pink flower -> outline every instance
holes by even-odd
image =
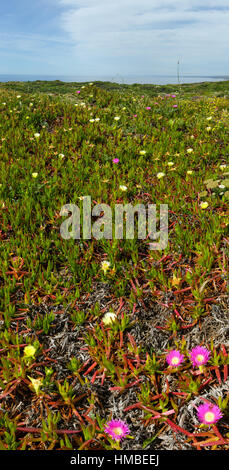
[[[175,104],[174,106],[173,104],[173,108],[177,108],[179,106]]]
[[[184,359],[184,355],[179,352],[179,350],[172,350],[167,354],[166,359],[167,363],[171,366],[178,366],[182,363]]]
[[[197,415],[200,422],[209,425],[214,423],[218,421],[223,416],[220,409],[217,405],[214,405],[205,403],[205,404],[200,405],[197,409]]]
[[[136,114],[134,115],[133,116],[133,117],[137,117],[137,114]]]
[[[76,93],[80,94],[81,91],[76,91]]]
[[[112,161],[114,162],[112,163],[118,163],[119,161],[119,159],[118,158],[114,158]]]
[[[119,420],[111,420],[106,424],[106,428],[104,430],[108,435],[117,441],[118,441],[124,438],[130,432],[128,426],[123,421]]]
[[[172,98],[176,98],[176,95],[174,94],[171,95]]]
[[[150,110],[152,108],[150,107],[146,107],[147,110]]]
[[[207,363],[209,359],[210,355],[210,353],[207,348],[201,347],[202,346],[197,346],[191,350],[190,356],[193,366],[201,366]]]

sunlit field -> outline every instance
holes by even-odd
[[[229,82],[175,86],[125,85],[97,82],[93,83],[31,82],[0,84],[0,237],[1,241],[0,292],[0,450],[100,449],[229,450],[228,355],[229,339],[228,265],[229,135]],[[150,239],[85,239],[62,239],[59,228],[67,216],[59,215],[64,204],[75,204],[82,210],[84,196],[91,196],[93,206],[104,202],[113,209],[116,203],[149,204],[168,204],[169,221],[168,244],[164,250],[149,250]]]

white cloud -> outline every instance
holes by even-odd
[[[60,19],[60,24],[62,28],[70,37],[74,47],[73,55],[75,59],[75,73],[87,74],[122,73],[143,73],[175,73],[177,60],[180,59],[186,73],[215,73],[225,73],[229,43],[228,36],[229,7],[228,0],[222,0],[218,2],[210,0],[203,1],[193,0],[113,0],[57,0],[63,9]]]

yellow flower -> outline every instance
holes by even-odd
[[[193,174],[193,170],[187,170],[187,174],[189,175]]]
[[[105,325],[109,325],[113,323],[117,318],[116,314],[113,312],[109,312],[107,313],[103,316],[102,320]]]
[[[29,345],[25,347],[24,350],[24,354],[26,358],[33,357],[34,357],[36,352],[36,348],[34,346],[30,345]]]
[[[110,262],[106,261],[104,261],[101,263],[101,267],[104,272],[105,275],[108,270],[110,266]]]
[[[38,174],[39,173],[34,172],[33,174],[32,172],[32,176],[33,178],[37,178]]]
[[[162,172],[160,172],[157,174],[157,178],[160,179],[164,177],[166,175]]]
[[[200,206],[202,210],[203,209],[206,209],[208,206],[209,205],[208,202],[204,201],[206,202],[201,202]]]
[[[34,389],[36,394],[38,395],[43,382],[43,378],[38,378],[36,379],[29,376],[27,377],[30,379],[32,388]]]
[[[144,150],[142,150],[138,153],[141,155],[145,155],[146,153],[146,151]]]

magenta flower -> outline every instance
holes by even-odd
[[[177,108],[179,106],[175,104],[174,106],[173,104],[173,108]]]
[[[137,117],[137,114],[136,114],[134,115],[133,116],[133,117]]]
[[[130,432],[128,426],[123,421],[119,420],[111,420],[106,424],[106,428],[104,430],[111,438],[117,440],[115,441],[119,441],[125,437]]]
[[[80,94],[80,91],[76,91],[76,93]]]
[[[183,361],[184,359],[184,355],[179,352],[179,350],[172,350],[167,354],[166,359],[167,363],[171,366],[175,366],[176,367],[180,365]]]
[[[217,405],[214,405],[205,403],[205,404],[200,405],[197,409],[197,415],[200,422],[209,425],[214,423],[218,421],[223,416],[220,409]]]
[[[193,366],[201,366],[207,363],[209,359],[210,355],[210,353],[207,348],[201,347],[202,346],[197,346],[191,350],[190,356]]]
[[[118,163],[119,161],[119,159],[118,158],[114,158],[112,161],[114,162],[112,163]]]
[[[174,94],[171,95],[172,98],[176,98],[176,95]]]
[[[148,106],[148,107],[145,108],[148,110],[150,110],[152,108]]]

